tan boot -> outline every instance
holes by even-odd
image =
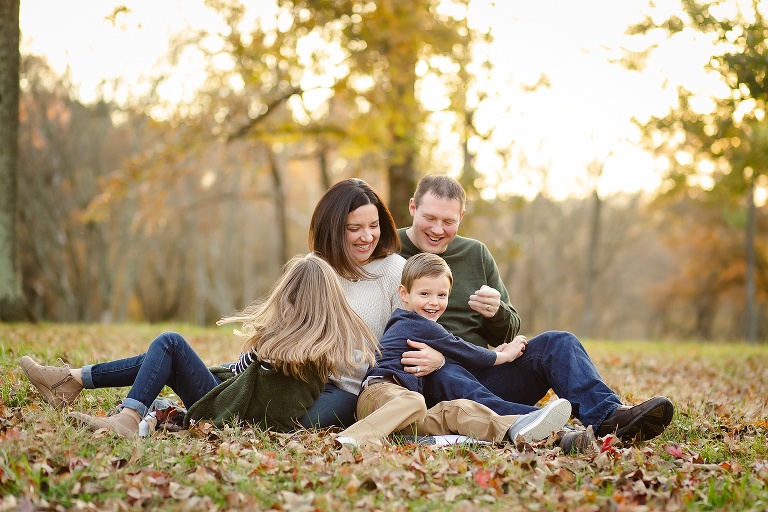
[[[65,366],[58,367],[54,366],[43,366],[36,363],[33,359],[28,356],[23,356],[20,361],[21,367],[27,377],[38,390],[42,396],[44,400],[57,409],[61,409],[75,400],[84,387],[72,376],[69,368]]]
[[[91,430],[105,429],[121,437],[129,438],[139,435],[139,424],[141,420],[139,413],[131,409],[123,408],[117,415],[106,417],[97,417],[77,412],[70,413],[67,417],[74,420]]]

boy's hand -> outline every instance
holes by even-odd
[[[498,353],[496,364],[501,364],[514,361],[522,355],[527,345],[527,337],[518,334],[511,342],[500,345],[493,349]]]
[[[438,351],[430,347],[424,343],[407,340],[408,345],[416,350],[403,353],[401,361],[405,371],[419,377],[425,376],[441,368],[445,361],[444,356]]]

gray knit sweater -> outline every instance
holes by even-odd
[[[400,283],[405,260],[401,256],[393,254],[381,259],[375,260],[363,266],[368,273],[380,277],[374,280],[362,280],[355,282],[340,277],[340,282],[345,295],[350,306],[365,322],[373,333],[376,340],[380,339],[383,334],[385,326],[394,310],[403,306],[397,290]],[[351,393],[358,394],[368,366],[364,364],[359,366],[352,372],[339,378],[331,378],[331,383],[343,390]]]

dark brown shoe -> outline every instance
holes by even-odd
[[[670,400],[662,396],[656,396],[636,406],[619,406],[612,416],[605,420],[597,430],[597,437],[603,437],[610,434],[614,434],[624,442],[642,442],[653,438],[661,434],[670,423],[673,417],[674,407]]]
[[[590,424],[586,430],[574,430],[564,431],[557,444],[560,446],[563,453],[569,455],[593,453],[597,451],[597,445],[592,426]]]

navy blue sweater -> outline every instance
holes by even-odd
[[[423,392],[423,384],[421,379],[405,371],[401,363],[402,353],[413,350],[407,343],[408,339],[426,344],[442,353],[446,358],[466,367],[490,367],[496,362],[497,355],[494,351],[469,343],[450,333],[439,324],[415,313],[398,308],[394,311],[387,324],[380,343],[381,354],[377,356],[376,365],[370,368],[366,374],[366,378],[370,376],[394,377],[399,384],[412,391]]]

